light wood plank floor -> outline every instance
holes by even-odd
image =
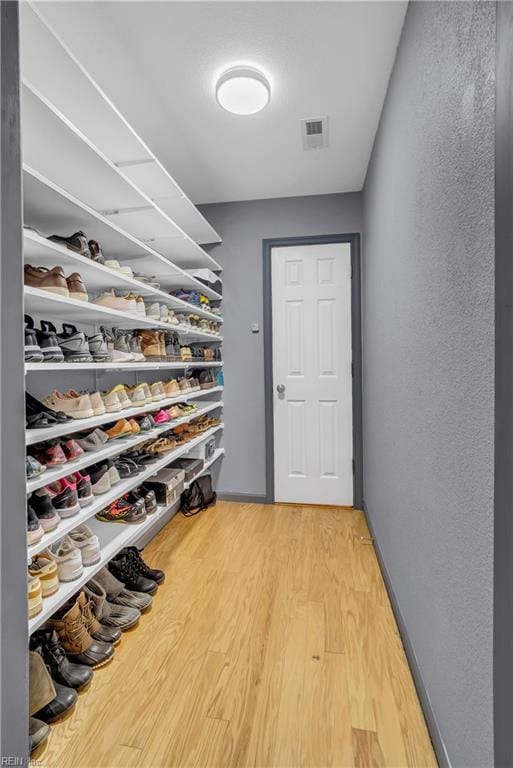
[[[323,508],[221,503],[195,518],[176,517],[144,551],[147,561],[167,571],[167,579],[137,629],[125,634],[112,663],[96,672],[90,689],[81,694],[73,715],[55,726],[45,751],[37,756],[44,768],[247,768],[288,768],[437,766],[372,545],[360,539],[369,535],[361,512]]]

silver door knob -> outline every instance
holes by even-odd
[[[277,387],[277,391],[279,394],[283,394],[285,391],[285,385],[281,384],[278,384]]]

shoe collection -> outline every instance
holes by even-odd
[[[68,362],[72,363],[91,362],[147,362],[151,361],[168,362],[212,362],[221,360],[220,348],[205,347],[200,344],[181,345],[178,333],[169,331],[133,330],[101,327],[100,331],[90,335],[78,330],[74,324],[64,323],[59,333],[54,324],[48,321],[41,321],[40,328],[35,328],[32,317],[25,314],[25,334],[24,349],[26,362]]]
[[[36,429],[49,427],[73,419],[80,419],[103,415],[107,413],[117,413],[125,409],[138,408],[156,403],[167,398],[173,398],[180,395],[213,388],[218,385],[218,375],[210,369],[192,370],[191,376],[148,384],[144,382],[131,387],[119,384],[106,391],[81,392],[71,389],[64,393],[56,390],[50,393],[40,402],[27,393],[26,398],[27,428]],[[71,460],[79,457],[81,444],[69,440],[65,445],[61,445],[64,459]],[[55,463],[64,463],[60,450],[54,450],[54,455],[51,460]],[[35,453],[34,457],[42,464],[48,464]],[[34,476],[41,472],[34,464]],[[110,437],[108,429],[106,436]]]
[[[29,658],[29,732],[31,753],[46,740],[50,732],[49,724],[54,723],[72,711],[78,699],[78,692],[89,686],[95,670],[109,663],[114,655],[114,648],[121,641],[122,633],[134,627],[152,604],[152,597],[166,578],[162,570],[151,568],[144,560],[138,548],[131,546],[123,549],[39,629],[31,635]],[[95,551],[88,527],[82,526],[77,530],[74,550],[71,539],[61,548],[60,562],[41,555],[40,568],[29,572],[29,611],[31,616],[36,615],[42,607],[42,600],[57,589],[59,581],[71,580],[60,577],[75,573],[81,557],[83,562],[92,565]]]

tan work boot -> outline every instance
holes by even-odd
[[[71,661],[81,664],[85,664],[93,668],[101,667],[111,660],[115,651],[111,644],[94,640],[89,633],[83,618],[78,598],[71,606],[68,604],[62,607],[48,622],[48,626],[52,627],[57,632],[60,642]]]

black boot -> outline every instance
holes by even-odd
[[[145,577],[154,581],[159,585],[162,584],[165,579],[165,574],[162,570],[149,567],[144,561],[141,555],[141,550],[134,546],[126,547],[120,551],[119,555],[126,557],[132,561],[138,573]],[[141,494],[144,494],[145,490],[143,486],[141,489]]]
[[[45,662],[55,683],[59,683],[79,691],[89,684],[93,674],[89,666],[70,662],[67,658],[65,652],[60,643],[57,633],[51,629],[42,629],[33,633],[30,639],[30,649],[39,651]]]

